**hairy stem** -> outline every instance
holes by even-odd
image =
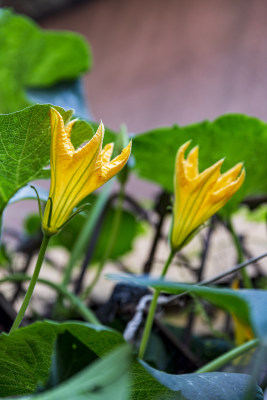
[[[147,346],[150,335],[157,306],[157,302],[160,292],[160,290],[156,289],[153,296],[152,302],[151,302],[145,325],[138,356],[141,359],[143,359]],[[161,278],[164,278],[168,270],[168,268],[171,262],[174,255],[174,251],[171,251],[167,260],[164,266],[163,270],[161,274]]]
[[[15,320],[11,328],[10,332],[12,332],[18,328],[23,318],[28,306],[30,301],[37,281],[40,271],[44,258],[45,253],[49,242],[49,237],[45,235],[44,235],[43,239],[36,264],[29,286],[26,293],[22,304]]]

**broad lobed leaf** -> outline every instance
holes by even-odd
[[[61,335],[67,333],[71,335],[81,343],[81,351],[83,351],[82,344],[88,348],[92,353],[88,360],[102,356],[118,345],[123,343],[122,337],[117,333],[111,329],[100,326],[93,326],[89,324],[76,322],[56,323],[49,321],[44,322],[38,322],[25,328],[21,328],[10,335],[4,334],[0,335],[0,396],[24,395],[34,393],[38,387],[43,387],[46,383],[49,377],[49,372],[52,365],[52,357],[57,339]],[[77,348],[77,343],[69,341],[65,349],[66,352],[73,351],[74,353]]]
[[[222,170],[225,171],[229,169],[239,162],[244,162],[246,170],[246,179],[242,187],[224,209],[226,213],[234,210],[239,202],[251,195],[259,195],[267,192],[267,182],[266,178],[267,170],[266,158],[267,140],[267,125],[263,122],[255,118],[237,114],[221,116],[214,121],[206,121],[183,127],[176,125],[172,127],[160,128],[145,132],[135,137],[133,145],[133,153],[136,159],[135,168],[136,173],[142,178],[153,182],[160,185],[169,192],[173,192],[173,186],[174,164],[176,153],[179,147],[188,140],[192,140],[191,148],[199,144],[200,171],[208,167],[220,159],[225,157],[225,159]]]
[[[13,396],[28,396],[32,394],[29,398],[44,400],[68,399],[83,400],[87,399],[103,400],[108,398],[125,400],[129,399],[136,400],[195,400],[197,392],[200,400],[205,400],[211,398],[211,394],[220,400],[243,400],[245,391],[250,380],[248,376],[238,374],[218,373],[206,374],[170,375],[154,369],[144,362],[135,360],[125,345],[121,335],[110,329],[79,322],[56,323],[48,321],[43,321],[18,330],[8,335],[3,333],[0,337],[0,397]],[[257,400],[263,399],[261,389],[257,388]],[[104,358],[98,361],[98,357]]]
[[[124,400],[129,400],[129,394],[130,368],[131,358],[131,354],[130,350],[126,345],[114,351],[102,360],[97,361],[64,383],[53,389],[47,391],[41,394],[28,397],[23,397],[19,399],[52,400],[57,400],[61,399],[68,400],[105,400],[109,399]],[[113,368],[115,364],[117,368]]]
[[[161,383],[172,390],[180,391],[184,398],[190,400],[196,399],[199,400],[211,400],[215,399],[222,400],[236,400],[245,398],[246,390],[250,377],[244,374],[226,373],[219,372],[214,373],[196,374],[170,375],[152,368],[143,362],[142,363],[148,372]],[[263,399],[263,394],[261,389],[257,386],[256,391],[256,396],[255,400]]]
[[[112,279],[126,282],[130,282],[144,286],[148,286],[172,294],[179,294],[187,292],[194,294],[227,311],[232,314],[236,315],[244,323],[252,327],[255,335],[264,338],[267,334],[267,315],[265,311],[265,305],[267,301],[267,291],[262,290],[246,289],[235,290],[203,286],[173,282],[157,279],[151,279],[147,277],[127,275],[115,275],[108,275]]]
[[[51,133],[49,111],[51,105],[35,105],[11,114],[4,114],[0,115],[0,140],[1,144],[0,159],[0,213],[2,213],[4,208],[13,195],[20,189],[34,179],[48,178],[51,173],[43,168],[49,164]],[[74,126],[72,134],[72,138],[73,142],[76,147],[92,137],[93,131],[90,125],[83,121],[78,121]],[[57,107],[61,113],[66,123],[70,118],[73,111],[66,111]]]
[[[90,50],[84,39],[77,34],[69,32],[51,31],[46,31],[39,28],[33,21],[26,17],[13,14],[10,10],[4,9],[0,9],[0,46],[1,50],[0,57],[0,112],[5,113],[14,112],[30,105],[31,102],[26,93],[26,88],[37,88],[50,86],[62,81],[75,79],[90,68],[92,63]]]

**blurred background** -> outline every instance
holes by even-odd
[[[182,125],[215,118],[223,113],[243,113],[266,120],[267,106],[267,76],[266,72],[267,58],[266,38],[267,34],[267,3],[263,0],[188,0],[92,0],[88,1],[62,0],[2,0],[2,6],[9,6],[36,19],[42,28],[68,30],[80,33],[85,36],[92,47],[94,62],[93,70],[85,77],[86,95],[93,115],[96,120],[102,119],[109,128],[119,129],[121,123],[126,123],[130,132],[144,131],[156,127],[177,123]]]

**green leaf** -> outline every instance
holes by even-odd
[[[75,354],[79,341],[79,355],[85,346],[89,351],[90,355],[88,362],[96,357],[101,357],[114,348],[123,342],[121,335],[110,329],[103,327],[77,322],[68,322],[60,324],[48,321],[43,322],[38,322],[25,328],[21,328],[8,335],[3,333],[0,337],[0,396],[5,396],[28,395],[35,392],[37,389],[45,386],[49,377],[49,372],[52,366],[52,358],[58,337],[65,342],[66,346],[65,351],[70,354],[72,348]],[[78,361],[73,354],[71,361],[75,360],[74,370],[79,370]],[[62,371],[61,367],[61,374],[68,376],[72,371]],[[74,338],[74,343],[70,340],[66,341],[67,334]],[[85,360],[81,359],[81,369],[85,364]]]
[[[15,113],[0,115],[0,138],[1,142],[0,169],[1,178],[0,185],[0,213],[2,213],[5,206],[18,190],[25,186],[32,180],[46,178],[50,178],[50,171],[43,168],[49,165],[51,133],[49,111],[51,105],[35,105]],[[74,126],[72,132],[72,140],[75,147],[79,146],[86,140],[90,139],[94,133],[92,127],[87,123],[83,121],[77,121]],[[61,113],[66,123],[70,119],[72,112],[56,107]]]
[[[128,347],[124,346],[107,355],[103,360],[99,360],[94,363],[70,379],[53,390],[47,391],[45,393],[34,396],[26,397],[30,399],[41,400],[58,400],[62,399],[67,400],[106,400],[108,399],[125,400],[129,399],[129,371],[131,359],[131,353]]]
[[[267,182],[266,178],[267,172],[266,156],[267,140],[267,125],[263,122],[257,119],[243,115],[225,115],[212,122],[207,121],[196,124],[183,127],[175,126],[167,128],[161,128],[146,132],[135,137],[133,144],[133,154],[136,160],[135,170],[140,177],[151,181],[160,185],[168,191],[173,192],[174,163],[177,150],[182,144],[191,139],[192,143],[191,147],[199,144],[200,150],[199,154],[200,164],[200,171],[208,167],[220,159],[226,157],[222,170],[225,171],[229,169],[239,162],[244,160],[246,171],[246,179],[242,187],[237,193],[226,207],[228,211],[234,210],[239,202],[250,195],[257,195],[266,193],[267,189]]]
[[[180,375],[168,374],[150,367],[147,363],[142,361],[133,364],[132,400],[196,400],[205,400],[209,399],[228,400],[244,400],[248,385],[252,382],[250,376],[243,374],[216,372],[217,373],[195,374],[184,374]],[[263,392],[255,383],[256,400],[263,400]]]
[[[244,375],[218,373],[209,375],[211,379],[206,379],[207,374],[170,375],[154,369],[143,362],[133,361],[131,368],[131,385],[129,385],[129,369],[131,357],[128,349],[119,347],[114,353],[107,355],[110,351],[124,343],[122,336],[108,328],[77,322],[56,323],[48,321],[36,323],[25,328],[21,328],[8,335],[3,333],[0,337],[0,396],[20,396],[33,394],[38,391],[50,388],[44,392],[29,398],[44,400],[69,399],[82,400],[89,399],[104,400],[108,398],[124,400],[128,398],[128,389],[131,389],[131,400],[196,400],[196,390],[201,386],[201,395],[198,399],[210,398],[211,393],[218,395],[217,399],[226,400],[231,400],[230,389],[236,394],[235,400],[241,399],[240,395],[244,392],[249,379]],[[106,357],[102,361],[96,361],[97,357]]]
[[[182,395],[179,389],[171,388],[167,387],[166,382],[160,382],[157,376],[153,376],[151,372],[150,367],[146,363],[140,362],[134,362],[132,368],[132,375],[131,400],[187,400]],[[157,371],[161,374],[163,371]],[[170,377],[173,375],[169,375]]]
[[[252,327],[255,335],[259,337],[265,337],[267,334],[267,315],[265,311],[267,300],[267,291],[262,290],[244,289],[237,290],[200,286],[190,284],[186,284],[146,278],[147,277],[138,277],[117,275],[109,275],[110,278],[122,281],[131,282],[144,286],[148,286],[172,294],[180,294],[185,292],[189,292],[212,303],[212,304],[225,310],[232,314],[236,315],[242,322]]]
[[[37,88],[51,86],[61,81],[75,79],[90,68],[92,63],[91,53],[85,41],[80,35],[68,32],[50,31],[40,29],[33,21],[28,18],[14,14],[5,8],[0,11],[0,63],[1,67],[0,74],[0,113],[7,113],[19,110],[32,104],[26,94],[26,88]]]
[[[58,334],[54,346],[52,366],[50,373],[50,377],[47,384],[45,388],[54,387],[65,381],[72,376],[97,359],[96,353],[83,343],[75,336],[68,331]]]
[[[181,391],[181,394],[188,400],[205,400],[209,399],[228,400],[244,400],[248,385],[250,382],[250,377],[244,374],[228,373],[219,372],[214,373],[196,374],[172,375],[156,370],[152,368],[144,362],[142,362],[143,365],[148,372],[161,383],[172,390]],[[263,400],[263,392],[255,383],[256,400]]]

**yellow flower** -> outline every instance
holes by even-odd
[[[43,230],[46,236],[51,236],[57,233],[68,220],[74,207],[78,205],[85,197],[105,183],[123,168],[129,158],[131,149],[131,142],[125,147],[120,155],[110,161],[113,150],[113,143],[109,143],[102,150],[102,144],[104,133],[104,126],[101,122],[96,133],[88,143],[83,147],[75,151],[70,138],[72,129],[76,120],[71,121],[65,127],[62,116],[55,109],[51,108],[50,114],[51,122],[51,146],[50,153],[51,175],[51,183],[49,197],[46,206],[43,219]]]
[[[173,250],[177,251],[187,244],[198,230],[202,224],[226,204],[227,202],[241,186],[245,177],[245,172],[242,163],[239,163],[224,174],[220,174],[220,169],[223,162],[223,159],[208,168],[201,173],[198,170],[198,147],[194,147],[185,160],[185,152],[191,142],[189,141],[180,147],[177,153],[176,159],[174,183],[175,193],[175,197],[171,238],[171,246]]]

